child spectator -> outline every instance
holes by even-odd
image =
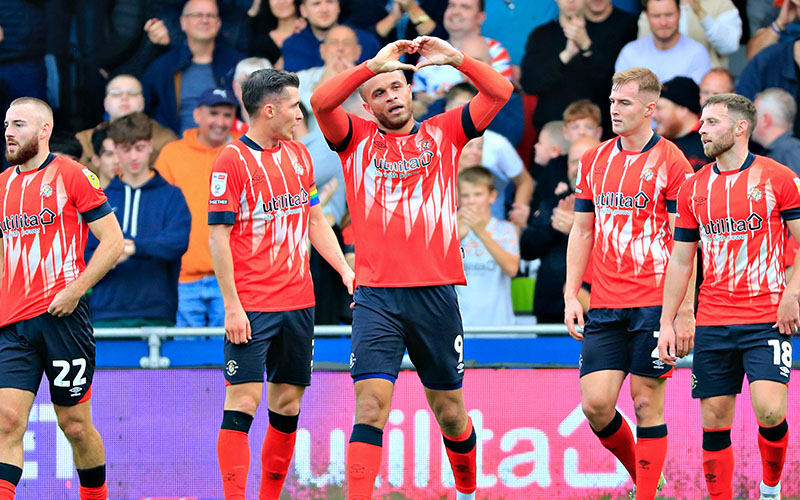
[[[121,177],[112,179],[105,192],[122,229],[125,240],[125,248],[115,265],[94,287],[89,297],[95,327],[175,326],[178,302],[178,280],[181,258],[188,248],[191,217],[184,197],[180,189],[167,183],[162,176],[150,168],[150,158],[153,149],[151,120],[141,112],[136,112],[112,121],[108,133],[114,144],[121,168]],[[90,235],[87,241],[86,253],[89,257],[97,247],[98,240]]]
[[[497,326],[514,324],[514,315],[511,300],[511,278],[517,275],[519,267],[519,244],[517,230],[512,223],[491,217],[491,205],[497,195],[494,176],[488,169],[479,166],[460,171],[458,178],[459,201],[458,208],[458,232],[464,254],[464,263],[467,285],[456,287],[460,305],[463,324],[467,326]]]

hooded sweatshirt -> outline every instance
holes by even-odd
[[[167,182],[180,188],[185,197],[192,215],[191,230],[188,249],[183,258],[179,278],[180,282],[191,282],[214,274],[209,245],[209,228],[207,221],[211,171],[215,160],[219,153],[225,147],[212,148],[205,146],[198,141],[198,129],[190,129],[185,131],[182,139],[166,145],[156,159],[155,168]]]
[[[116,177],[104,191],[119,222],[125,239],[133,240],[135,247],[135,254],[109,271],[94,287],[89,297],[90,305],[94,320],[143,319],[163,320],[168,323],[175,323],[178,302],[177,293],[177,283],[181,259],[188,246],[191,216],[182,192],[178,188],[167,183],[158,172],[142,186],[134,189]],[[87,262],[98,245],[98,240],[90,233],[86,249]]]

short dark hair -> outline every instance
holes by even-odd
[[[757,124],[757,111],[753,102],[749,99],[738,94],[730,93],[723,93],[710,96],[703,105],[703,109],[711,105],[718,104],[726,105],[728,113],[736,119],[744,119],[748,124],[747,138],[750,137]]]
[[[82,146],[73,133],[66,131],[55,131],[52,135],[49,142],[50,151],[76,158],[81,158],[83,151]]]
[[[258,70],[250,74],[242,83],[242,100],[245,108],[249,116],[256,117],[265,99],[269,98],[274,100],[282,98],[286,87],[299,87],[299,80],[296,74],[281,70],[271,68]]]
[[[647,11],[648,3],[653,0],[641,0],[641,3],[644,10]],[[681,10],[680,5],[680,0],[673,0],[675,4],[679,11]]]
[[[152,139],[152,123],[149,117],[141,112],[135,112],[119,118],[111,122],[108,131],[108,137],[112,139],[116,145],[132,145],[143,140],[148,141]]]
[[[103,142],[108,138],[108,122],[104,122],[99,125],[92,131],[91,138],[91,143],[94,155],[101,155]]]
[[[446,92],[445,97],[446,103],[449,104],[458,94],[463,93],[467,93],[474,97],[479,92],[476,88],[472,83],[468,82],[461,82],[455,85],[454,85]]]

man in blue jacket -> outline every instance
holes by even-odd
[[[180,20],[181,28],[186,36],[186,41],[155,60],[144,73],[142,81],[147,113],[164,126],[171,129],[180,137],[184,130],[197,127],[192,115],[200,95],[208,88],[231,88],[230,76],[237,63],[245,56],[234,49],[216,40],[221,24],[216,2],[212,0],[188,0],[184,6]]]
[[[144,113],[136,112],[115,120],[109,127],[108,136],[114,142],[122,173],[121,177],[113,179],[104,191],[122,228],[125,241],[125,249],[115,265],[93,289],[89,297],[95,327],[171,326],[175,324],[178,301],[177,290],[181,258],[188,248],[191,216],[183,194],[180,189],[166,182],[156,171],[151,169],[149,160],[152,152],[152,123]],[[97,239],[89,237],[85,254],[90,255],[97,246]]]

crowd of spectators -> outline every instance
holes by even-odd
[[[241,81],[256,69],[275,67],[298,73],[299,95],[306,108],[317,85],[373,56],[383,43],[428,34],[446,39],[459,50],[489,64],[514,83],[516,91],[482,137],[465,145],[459,167],[459,227],[469,285],[459,291],[466,325],[501,325],[514,323],[510,284],[526,261],[539,261],[531,310],[539,322],[562,321],[566,242],[572,223],[573,192],[581,153],[612,136],[608,100],[613,72],[636,66],[651,68],[664,85],[652,122],[656,133],[676,143],[696,170],[706,164],[698,133],[702,102],[713,94],[734,91],[754,100],[759,114],[751,149],[780,161],[800,174],[800,117],[796,111],[800,82],[800,0],[303,0],[111,0],[102,3],[71,0],[0,0],[0,101],[4,109],[18,96],[33,96],[49,101],[57,114],[53,150],[76,159],[98,174],[123,229],[127,247],[114,268],[92,291],[89,299],[99,326],[221,326],[225,316],[208,249],[207,203],[209,171],[221,148],[248,130],[249,118],[241,103]],[[294,131],[311,152],[325,215],[352,260],[341,164],[327,146],[311,114]],[[407,76],[415,95],[414,116],[420,120],[466,103],[477,91],[453,66],[429,66]],[[317,323],[349,322],[349,300],[336,279],[328,279],[323,259],[312,266],[318,298]],[[350,112],[365,113],[356,93],[344,105]]]

